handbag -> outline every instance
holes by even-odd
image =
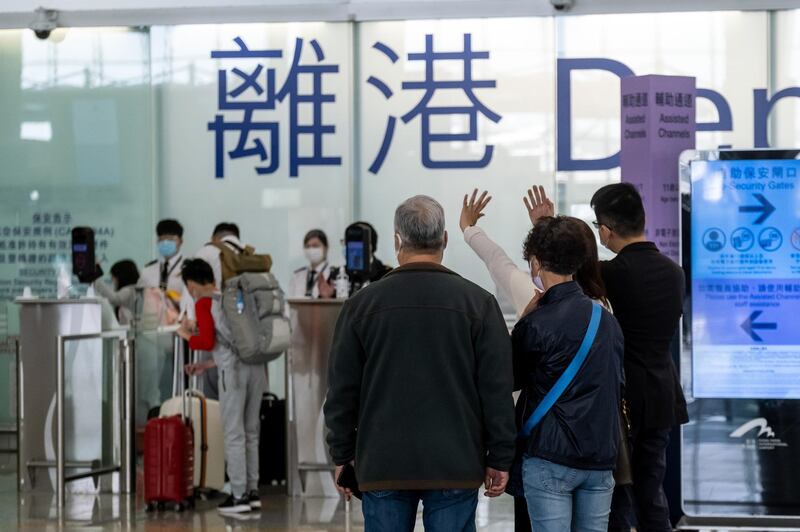
[[[633,484],[633,475],[631,463],[630,434],[631,428],[626,400],[622,399],[619,420],[619,444],[617,462],[614,472],[614,477],[616,486],[627,486]]]
[[[528,419],[524,422],[523,426],[518,434],[515,459],[512,465],[506,489],[506,493],[516,497],[524,497],[522,473],[522,465],[524,457],[532,431],[557,402],[572,382],[586,359],[596,337],[602,314],[602,307],[594,301],[592,311],[587,329],[581,344],[575,356],[554,385],[545,396]]]

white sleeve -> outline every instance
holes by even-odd
[[[138,285],[144,288],[158,288],[160,279],[158,263],[153,263],[144,267],[140,273],[140,277]]]
[[[181,293],[180,310],[180,314],[186,316],[190,321],[196,321],[194,300],[193,299],[185,287]]]
[[[535,286],[529,274],[516,266],[513,261],[500,246],[491,240],[480,227],[469,227],[464,232],[464,238],[467,243],[486,265],[494,282],[512,302],[518,317],[521,315],[535,294]]]
[[[130,289],[126,287],[120,290],[115,290],[102,279],[98,279],[94,281],[94,286],[96,293],[108,300],[113,307],[118,307],[122,306],[130,308],[133,308],[135,296],[135,289],[132,285]]]

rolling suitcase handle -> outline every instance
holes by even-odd
[[[206,483],[207,469],[208,439],[208,433],[207,410],[206,399],[204,395],[198,391],[189,389],[185,393],[183,397],[198,398],[200,406],[201,427],[200,442],[201,449],[200,468],[200,488],[204,488]],[[189,400],[190,404],[194,401]]]

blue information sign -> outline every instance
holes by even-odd
[[[693,161],[691,165],[692,208],[691,213],[691,248],[693,395],[700,398],[800,398],[800,161],[792,159],[724,160]]]

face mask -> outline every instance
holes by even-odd
[[[324,249],[320,247],[310,247],[304,249],[304,254],[306,258],[311,264],[316,266],[321,263],[324,259]]]
[[[159,255],[164,258],[169,258],[173,256],[177,253],[177,242],[171,239],[166,239],[158,242],[157,247]]]
[[[539,274],[533,275],[534,268],[532,262],[530,265],[532,277],[533,284],[539,289],[544,292],[544,287],[541,278]]]

